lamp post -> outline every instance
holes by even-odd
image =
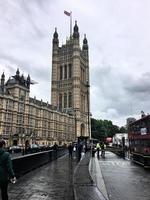
[[[23,131],[22,138],[22,155],[26,154],[25,153],[25,135]]]
[[[77,137],[77,123],[76,114],[76,110],[74,110],[74,114],[75,124],[75,138],[74,139],[78,138]]]
[[[89,109],[89,88],[90,86],[88,81],[86,82],[87,92],[87,107],[88,121],[88,135],[90,138],[90,123],[89,125],[90,121],[89,116],[90,118],[89,114],[90,116]]]

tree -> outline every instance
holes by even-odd
[[[122,128],[121,126],[119,132],[122,133],[127,133],[127,131],[126,127],[122,126]]]
[[[113,125],[112,121],[110,120],[100,120],[102,119],[98,120],[93,118],[91,120],[91,126],[92,138],[99,139],[99,140],[103,140],[107,137],[113,137],[115,133],[116,133],[120,132],[120,128],[116,125]],[[123,131],[124,129],[122,128],[121,130]]]

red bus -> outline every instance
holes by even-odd
[[[128,125],[128,130],[129,146],[130,152],[134,162],[135,162],[145,167],[146,168],[150,168],[150,115],[146,115],[140,119],[133,122]]]

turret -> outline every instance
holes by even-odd
[[[18,68],[16,72],[16,77],[19,78],[20,73]]]
[[[30,85],[31,81],[30,76],[28,74],[27,81],[27,88],[30,89]]]
[[[75,24],[73,34],[73,38],[75,39],[79,39],[79,29],[77,25],[77,21],[75,21]]]
[[[88,42],[86,37],[86,33],[84,36],[82,49],[84,50],[88,50]]]
[[[57,80],[58,68],[59,64],[58,60],[59,62],[59,42],[57,30],[55,27],[55,31],[53,35],[53,39],[52,43],[53,41],[52,46],[53,46],[52,49],[52,83],[56,82]],[[51,91],[52,91],[51,100],[51,101],[54,106],[57,102],[56,93],[57,84],[52,84]]]
[[[3,74],[1,76],[1,89],[3,93],[4,91],[5,80],[5,76],[3,71]]]
[[[4,85],[5,81],[5,75],[3,71],[3,74],[1,76],[1,85]]]
[[[21,84],[24,85],[25,81],[24,76],[22,73],[21,80]]]
[[[55,28],[55,31],[53,35],[53,45],[57,45],[58,46],[59,45],[59,41],[58,37],[57,28]]]

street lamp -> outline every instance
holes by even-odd
[[[77,123],[76,114],[76,110],[74,110],[74,114],[75,122],[75,140],[77,137]]]
[[[89,90],[90,86],[88,81],[86,82],[87,92],[87,106],[88,120],[88,135],[90,138],[90,121],[89,116],[90,118],[89,107]]]
[[[22,155],[26,154],[25,153],[25,135],[23,131],[22,136]]]

